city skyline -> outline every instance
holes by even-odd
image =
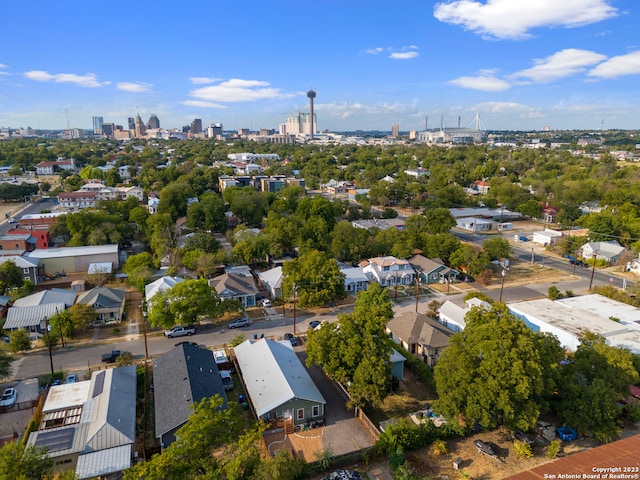
[[[327,2],[314,9],[301,2],[210,4],[187,5],[170,8],[146,1],[127,3],[126,12],[114,5],[83,3],[73,0],[57,5],[36,2],[35,8],[23,9],[16,3],[7,4],[5,32],[10,44],[0,55],[0,127],[45,129],[92,128],[92,117],[103,117],[105,123],[128,125],[128,117],[157,115],[163,128],[179,128],[201,118],[203,127],[221,122],[227,130],[269,128],[277,130],[287,115],[309,111],[308,90],[315,90],[316,131],[387,130],[398,123],[400,131],[423,130],[440,127],[441,117],[447,127],[472,125],[478,113],[484,128],[492,130],[589,129],[638,129],[640,49],[636,31],[640,25],[640,5],[630,0],[531,0],[525,3],[506,0],[446,0],[432,3],[413,0],[394,6],[379,1]]]

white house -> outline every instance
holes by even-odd
[[[606,260],[609,263],[616,264],[626,249],[616,241],[611,241],[607,242],[589,242],[583,245],[579,250],[581,256],[586,259],[590,259],[596,257],[596,259]]]
[[[283,267],[279,266],[263,272],[259,273],[258,275],[260,282],[270,293],[273,299],[278,298],[282,296],[281,286],[282,282],[282,268]]]
[[[164,292],[174,287],[178,283],[184,282],[184,278],[168,276],[164,276],[146,285],[145,286],[145,299],[148,306],[150,301],[156,294]]]
[[[400,285],[409,285],[414,282],[415,272],[407,260],[403,260],[392,256],[372,258],[365,262],[361,263],[362,269],[370,281],[374,281],[385,287]]]
[[[554,230],[545,230],[541,231],[534,232],[532,240],[535,244],[536,243],[543,245],[551,245],[551,246],[555,245],[558,239],[562,237],[562,233]]]
[[[341,266],[340,271],[345,277],[344,282],[346,291],[350,294],[354,294],[362,290],[366,290],[369,283],[369,279],[361,267],[353,267]]]
[[[438,310],[439,318],[440,323],[454,332],[462,330],[466,327],[466,323],[465,318],[467,313],[474,307],[480,307],[486,310],[491,308],[490,304],[477,298],[470,298],[465,303],[465,307],[461,307],[454,303],[448,300],[443,303]]]
[[[492,230],[493,226],[493,221],[485,219],[473,217],[467,217],[463,218],[456,219],[456,226],[462,229],[474,232]]]

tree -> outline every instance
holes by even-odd
[[[620,436],[621,431],[619,423],[621,408],[617,405],[617,401],[629,395],[629,387],[640,380],[640,376],[634,365],[634,356],[628,350],[607,345],[603,337],[589,333],[583,338],[571,361],[565,367],[562,373],[562,380],[559,390],[558,412],[563,419],[580,433],[591,432],[599,441],[608,442]]]
[[[202,195],[197,203],[192,204],[187,211],[187,221],[186,223],[189,228],[199,228],[205,230],[217,232],[224,232],[227,223],[226,221],[224,201],[220,196],[213,192],[209,192]]]
[[[158,214],[168,214],[174,223],[179,218],[185,216],[187,212],[187,201],[192,195],[191,187],[188,183],[182,182],[176,182],[168,185],[160,191],[159,197],[158,210]]]
[[[548,399],[553,395],[556,377],[554,371],[558,368],[563,352],[555,338],[531,331],[525,324],[509,312],[505,305],[497,303],[488,312],[480,307],[473,308],[466,316],[466,328],[451,337],[449,346],[442,354],[434,369],[434,377],[439,398],[434,407],[448,418],[470,427],[477,425],[484,428],[492,428],[502,424],[511,429],[527,430],[534,426],[541,412],[548,408]]]
[[[20,287],[23,283],[24,278],[21,269],[17,267],[13,259],[0,263],[0,291],[3,295],[12,289]]]
[[[237,411],[237,404],[230,402],[228,408],[222,408],[223,400],[217,395],[202,400],[194,405],[194,412],[189,419],[177,432],[175,442],[147,462],[139,463],[124,472],[124,480],[132,480],[142,478],[149,480],[162,480],[169,478],[248,480],[262,480],[268,478],[287,480],[293,480],[302,469],[302,464],[286,456],[276,459],[263,459],[261,455],[260,440],[265,428],[260,422],[243,431],[243,422]],[[274,466],[267,465],[272,462],[277,462]]]
[[[138,291],[143,292],[146,284],[150,283],[154,272],[154,261],[152,256],[147,251],[139,254],[128,257],[123,267],[123,271],[127,276],[127,283],[135,287]]]
[[[474,276],[485,270],[490,261],[488,255],[483,251],[478,250],[476,247],[466,244],[461,244],[457,250],[456,250],[450,255],[449,260],[452,267],[466,272]]]
[[[90,305],[80,303],[76,303],[69,308],[66,312],[68,312],[71,329],[70,336],[74,336],[76,331],[80,330],[84,332],[90,324],[96,317],[96,313],[93,307]]]
[[[424,213],[427,223],[427,233],[436,234],[448,233],[450,229],[456,225],[456,221],[447,208],[432,208],[425,211]]]
[[[542,212],[542,207],[540,203],[534,199],[530,199],[522,203],[517,206],[516,211],[528,217],[533,218],[539,218]]]
[[[344,276],[340,271],[337,262],[326,253],[315,250],[312,250],[298,258],[284,263],[283,268],[282,291],[285,298],[293,295],[294,287],[301,308],[324,305],[339,299],[346,298],[347,294],[344,287]]]
[[[2,379],[10,376],[12,372],[12,364],[16,359],[7,354],[4,349],[0,349],[0,379]]]
[[[490,260],[497,260],[510,257],[512,251],[511,246],[508,241],[500,237],[493,237],[488,239],[483,242],[483,250],[488,256]]]
[[[339,314],[337,324],[326,323],[318,330],[311,330],[308,337],[307,358],[307,365],[321,365],[328,376],[343,383],[349,391],[352,406],[362,406],[366,403],[379,404],[387,394],[391,371],[390,357],[392,348],[385,334],[385,324],[394,316],[387,290],[376,283],[372,283],[366,291],[360,291],[352,314]]]
[[[26,351],[31,349],[31,342],[29,336],[29,332],[25,329],[21,328],[11,332],[9,335],[10,339],[9,347],[14,354],[21,351]]]
[[[336,225],[331,234],[331,243],[330,248],[333,255],[337,260],[352,263],[357,262],[364,258],[368,258],[371,250],[369,245],[370,237],[369,232],[365,229],[355,227],[349,222],[341,222]]]
[[[150,245],[157,263],[165,259],[170,266],[176,266],[178,253],[178,239],[180,235],[172,218],[168,213],[163,214],[158,213],[149,217],[148,224],[150,235]]]
[[[206,279],[188,280],[178,283],[172,288],[157,294],[150,300],[149,321],[153,327],[160,327],[169,328],[176,324],[191,324],[197,322],[201,316],[216,318],[227,312],[239,310],[238,302],[227,300],[223,301],[209,285]]]
[[[21,443],[16,441],[12,441],[4,444],[0,448],[0,480],[7,480],[11,479],[20,480],[39,480],[47,477],[50,472],[53,465],[53,460],[46,455],[46,449],[37,449],[32,446],[25,449]]]

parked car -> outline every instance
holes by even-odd
[[[314,329],[320,325],[323,322],[316,320],[309,322],[309,328]]]
[[[264,298],[260,300],[261,305],[264,307],[270,307],[272,306],[272,302],[268,299],[266,298]]]
[[[222,370],[219,372],[222,380],[223,387],[225,391],[229,391],[233,389],[234,388],[233,379],[232,379],[230,371],[226,370]]]
[[[296,346],[299,344],[298,340],[293,334],[289,333],[286,333],[284,334],[284,338],[285,340],[289,340],[292,346]]]
[[[246,316],[241,318],[237,319],[230,323],[229,322],[228,328],[231,329],[239,328],[247,326],[249,326],[251,322],[249,320]]]
[[[102,357],[102,362],[109,363],[115,363],[116,359],[123,353],[119,350],[114,350],[109,353],[103,354]]]
[[[66,379],[65,383],[67,384],[76,383],[78,380],[78,378],[76,374],[69,374],[66,378]]]
[[[183,345],[187,345],[195,347],[199,347],[200,346],[196,343],[191,341],[182,341],[177,343],[176,342],[175,347],[177,347]]]
[[[17,398],[17,391],[14,387],[5,389],[1,398],[0,399],[0,407],[10,408],[14,406],[16,402]]]
[[[167,338],[171,338],[183,336],[190,336],[195,334],[195,328],[192,326],[187,326],[185,327],[181,326],[177,326],[169,330],[165,331],[164,334]]]

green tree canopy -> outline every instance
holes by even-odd
[[[294,287],[301,308],[324,305],[347,296],[344,286],[344,278],[335,259],[331,258],[328,253],[312,250],[296,259],[284,263],[283,268],[282,290],[285,298],[293,295]]]
[[[511,255],[511,246],[508,241],[500,237],[491,237],[483,242],[483,250],[488,256],[490,260],[498,260],[504,258],[509,258]]]
[[[387,290],[376,283],[372,283],[366,291],[360,291],[352,314],[339,314],[337,324],[326,323],[318,330],[310,330],[308,336],[307,365],[321,365],[328,376],[343,383],[348,390],[351,397],[352,406],[362,406],[366,403],[378,404],[387,396],[391,370],[390,356],[392,352],[392,347],[385,333],[386,322],[394,316]]]
[[[36,449],[33,447],[24,448],[20,442],[14,441],[6,443],[0,447],[0,480],[36,480],[47,479],[53,465],[53,460],[46,455],[44,449]]]
[[[427,224],[427,233],[434,234],[439,234],[448,233],[452,227],[456,226],[456,222],[454,218],[447,208],[438,207],[440,208],[435,208],[427,209],[424,214]]]
[[[477,425],[489,429],[503,424],[509,428],[527,430],[534,426],[540,414],[548,405],[548,400],[554,392],[556,374],[563,352],[555,338],[531,331],[524,323],[510,313],[504,304],[493,304],[490,311],[475,306],[466,316],[466,328],[451,337],[449,346],[442,354],[434,370],[434,377],[439,398],[435,408],[448,418],[470,427]]]
[[[176,324],[190,324],[198,322],[201,316],[208,317],[214,319],[230,311],[236,311],[240,308],[237,301],[220,299],[213,288],[209,286],[206,278],[196,280],[186,280],[177,284],[172,288],[157,294],[151,299],[149,307],[149,321],[151,326],[169,328]]]
[[[15,262],[11,260],[0,263],[0,291],[3,295],[12,289],[20,287],[23,283],[24,277],[20,268],[16,266]]]
[[[0,379],[2,379],[10,376],[12,372],[12,364],[15,360],[15,358],[9,355],[4,349],[0,349]]]

